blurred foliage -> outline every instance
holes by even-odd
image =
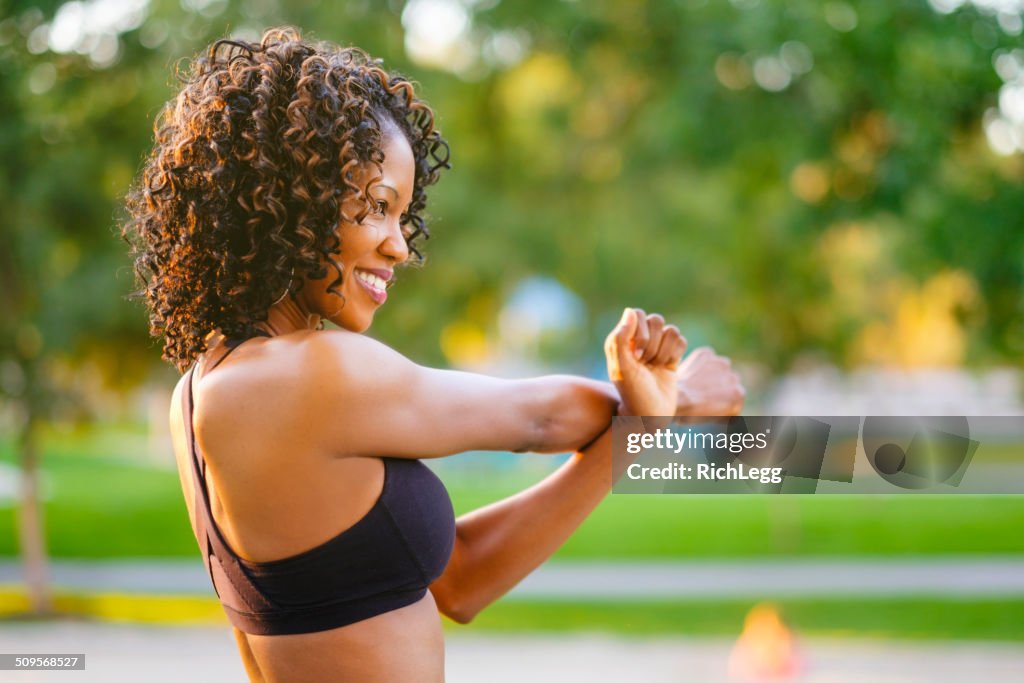
[[[517,283],[530,276],[552,276],[581,298],[586,310],[580,343],[543,345],[559,354],[600,354],[600,340],[624,304],[665,312],[695,343],[712,341],[722,352],[782,371],[805,355],[843,365],[865,362],[923,365],[1006,363],[1024,352],[1022,160],[1021,153],[999,156],[987,142],[983,120],[1003,85],[992,60],[1021,45],[1017,25],[968,5],[940,14],[925,0],[850,3],[797,0],[578,2],[434,0],[434,8],[461,8],[469,22],[448,69],[411,61],[403,25],[418,16],[401,1],[158,0],[128,3],[139,10],[111,32],[55,51],[54,18],[63,3],[0,1],[0,392],[21,396],[42,376],[64,394],[85,364],[116,386],[137,384],[157,366],[158,344],[147,340],[144,310],[124,298],[134,285],[125,246],[116,235],[123,197],[151,142],[153,118],[174,91],[173,67],[225,33],[255,37],[265,27],[289,22],[318,38],[358,44],[419,81],[453,147],[454,169],[432,193],[429,266],[404,276],[373,333],[423,362],[440,363],[467,353],[442,349],[463,339],[479,354],[497,333],[503,303]]]

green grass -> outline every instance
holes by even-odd
[[[1024,496],[734,496],[610,495],[555,556],[562,559],[597,559],[729,557],[1024,553]],[[54,557],[85,558],[194,556],[197,548],[189,528],[176,470],[154,468],[133,454],[145,451],[145,435],[138,430],[110,430],[76,434],[47,436],[44,466],[52,494],[44,509],[50,550]],[[537,456],[538,469],[532,476],[518,472],[499,476],[472,466],[456,474],[442,473],[459,514],[520,490],[543,477],[544,456]],[[0,557],[17,553],[14,509],[0,507]],[[0,442],[0,460],[12,462],[11,444]]]
[[[611,495],[555,556],[564,559],[729,558],[784,556],[886,556],[916,554],[1024,553],[1024,496],[661,496]],[[48,437],[44,464],[52,495],[45,509],[50,553],[65,558],[196,557],[175,470],[154,468],[135,455],[145,448],[145,435],[137,430]],[[782,613],[800,634],[892,638],[983,639],[1024,641],[1024,598],[990,600],[880,599],[806,599],[777,601]],[[468,627],[449,625],[460,632],[604,631],[621,635],[719,635],[734,638],[753,604],[750,600],[571,602],[506,600],[489,607]],[[68,595],[62,598],[62,611],[106,619],[159,621],[173,614],[178,621],[222,619],[216,602],[197,599],[170,610],[167,597],[129,596]],[[537,470],[528,475],[517,469],[501,476],[475,465],[486,460],[471,459],[466,469],[442,471],[459,514],[515,492],[542,478],[545,461],[538,455]],[[17,554],[14,510],[0,507],[0,557]],[[7,599],[7,615],[24,609],[25,598],[14,592]],[[0,442],[0,460],[12,462],[11,445]]]
[[[1024,599],[972,600],[897,599],[818,599],[773,600],[785,621],[801,636],[892,639],[976,640],[1024,642]],[[756,603],[750,600],[670,601],[618,601],[614,602],[501,600],[483,610],[468,627],[445,621],[445,628],[453,633],[606,633],[622,636],[711,636],[736,637],[742,629],[744,617]],[[227,624],[218,600],[208,597],[105,593],[87,594],[57,591],[53,601],[58,614],[137,624]],[[27,615],[30,604],[23,588],[0,588],[0,621]]]
[[[1024,496],[972,496],[966,495],[752,496],[615,495],[610,495],[560,550],[558,557],[579,559],[605,557],[628,558],[796,556],[807,555],[898,555],[1024,552]],[[455,481],[449,484],[457,510],[468,510],[499,496],[495,488]],[[505,494],[517,489],[509,486]]]
[[[1024,641],[1024,599],[972,600],[886,599],[798,599],[773,602],[789,625],[800,635],[852,638]],[[571,633],[592,632],[641,637],[678,635],[735,637],[741,632],[745,616],[755,603],[748,600],[579,602],[502,600],[484,610],[470,625],[464,626],[445,620],[446,629],[453,633]],[[85,594],[58,590],[54,602],[59,615],[99,619],[107,621],[160,624],[227,624],[219,602],[212,597],[139,595],[108,593]],[[29,604],[23,588],[0,588],[0,621],[26,616]]]
[[[887,599],[801,599],[774,601],[787,623],[801,635],[914,639],[958,639],[1024,641],[1024,599],[968,600]],[[467,628],[486,631],[577,632],[593,631],[642,636],[667,634],[713,636],[736,636],[741,630],[745,616],[755,603],[742,600],[689,601],[570,603],[501,601],[487,608]]]

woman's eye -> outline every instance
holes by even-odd
[[[386,215],[388,207],[387,201],[379,201],[377,204],[377,212],[381,215]]]

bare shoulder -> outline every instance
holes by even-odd
[[[306,341],[300,334],[271,338],[254,338],[243,343],[214,367],[201,363],[191,387],[193,402],[192,422],[197,441],[207,456],[218,461],[236,452],[240,457],[263,450],[259,446],[283,431],[294,431],[294,416],[303,412],[307,401],[303,386],[308,364],[304,348]],[[179,393],[189,391],[189,387],[179,383]],[[219,358],[215,349],[210,358]]]
[[[235,349],[214,368],[206,370],[202,364],[192,387],[197,412],[219,414],[245,412],[258,408],[265,402],[280,404],[279,398],[306,385],[311,378],[316,376],[315,335],[309,332],[299,332],[272,338],[259,337],[248,340]]]
[[[341,330],[328,331],[305,331],[267,339],[259,338],[247,341],[206,377],[201,377],[194,390],[196,413],[195,429],[201,441],[213,445],[222,439],[234,439],[251,434],[252,440],[273,439],[283,431],[304,442],[308,452],[323,452],[326,443],[332,451],[337,443],[336,433],[358,426],[362,410],[352,410],[372,399],[377,403],[392,393],[404,369],[412,364],[386,345],[363,335]]]
[[[415,365],[404,356],[385,344],[365,335],[343,330],[333,330],[309,336],[307,380],[321,380],[321,385],[333,392],[346,386],[358,386],[368,381],[382,389],[414,370]]]

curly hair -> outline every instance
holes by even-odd
[[[402,217],[403,232],[414,262],[423,262],[416,240],[429,236],[424,216],[427,187],[437,182],[442,168],[449,168],[449,146],[435,126],[431,107],[415,97],[413,84],[401,75],[387,72],[361,49],[322,42],[304,42],[296,28],[284,27],[266,30],[259,44],[230,39],[219,39],[191,63],[178,95],[164,106],[154,123],[155,144],[126,200],[128,215],[121,234],[133,247],[134,266],[141,288],[134,294],[147,302],[151,334],[164,337],[163,357],[183,370],[206,350],[206,337],[216,329],[228,336],[250,337],[282,292],[294,294],[305,278],[324,279],[330,266],[337,274],[327,289],[338,295],[343,270],[333,257],[341,246],[336,231],[339,221],[360,223],[376,207],[368,192],[376,177],[360,188],[354,180],[360,164],[372,163],[381,171],[383,130],[392,124],[407,137],[416,162],[411,205]],[[347,215],[343,205],[357,208]]]

